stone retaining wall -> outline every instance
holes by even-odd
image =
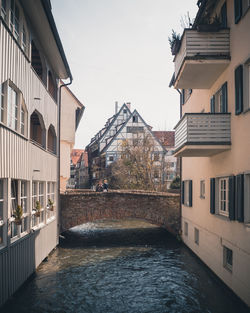
[[[84,192],[76,191],[72,191],[66,194],[61,194],[60,198],[61,204],[61,232],[65,231],[70,228],[84,223],[106,218],[111,219],[136,218],[144,219],[153,223],[164,227],[174,234],[178,234],[180,227],[180,195],[163,193],[138,191],[112,191],[99,193],[90,191]]]

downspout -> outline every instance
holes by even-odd
[[[58,176],[58,188],[57,193],[58,208],[62,207],[60,205],[60,146],[61,128],[61,94],[62,88],[72,84],[73,78],[71,74],[71,72],[69,76],[70,81],[71,82],[60,85],[59,90],[58,112],[58,168],[57,172]],[[61,214],[60,216],[61,211],[60,208],[57,212],[58,216],[57,215],[58,221],[58,237],[60,234],[61,228],[60,230],[61,222]]]
[[[182,195],[181,197],[182,193],[182,157],[179,157],[180,163],[180,207],[179,205],[180,209],[180,235],[182,238],[182,224],[181,226],[182,218]],[[182,117],[182,103],[181,99],[182,95],[181,91],[178,89],[176,89],[177,91],[180,95],[180,120]]]

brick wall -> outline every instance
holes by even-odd
[[[100,219],[106,219],[140,218],[164,227],[174,234],[178,234],[180,227],[180,198],[178,194],[155,193],[151,192],[131,191],[109,191],[108,193],[86,192],[79,192],[71,192],[67,194],[61,194],[60,198],[61,202],[61,230],[62,232],[70,228],[87,222],[91,222]]]

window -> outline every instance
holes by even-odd
[[[43,68],[41,59],[40,54],[34,42],[32,40],[31,45],[31,64],[33,68],[41,80],[43,79]]]
[[[228,109],[227,108],[227,82],[222,85],[222,87],[215,93],[217,94],[213,95],[210,101],[211,111],[211,113],[227,113]]]
[[[2,122],[3,124],[4,120],[4,84],[1,84],[0,87],[0,122]]]
[[[139,116],[135,115],[133,117],[133,123],[138,123],[138,117]]]
[[[2,0],[1,3],[1,16],[6,22],[6,0]]]
[[[196,228],[194,228],[194,240],[197,245],[199,245],[199,230]]]
[[[229,208],[228,203],[229,205],[228,192],[228,178],[220,178],[219,181],[219,214],[226,216],[230,215],[229,214]]]
[[[18,203],[18,181],[12,179],[11,182],[11,214],[12,216],[17,207]],[[18,233],[17,225],[16,225],[14,221],[11,221],[11,238],[17,237]]]
[[[154,161],[159,161],[159,153],[154,153]]]
[[[4,223],[4,182],[1,178],[0,183],[0,247],[3,244],[4,240],[3,236],[4,234],[3,235]]]
[[[200,183],[200,197],[201,199],[205,199],[205,180],[201,180]]]
[[[48,131],[48,151],[53,152],[51,153],[56,154],[56,134],[55,129],[53,125],[50,125]]]
[[[188,236],[188,223],[186,222],[184,222],[184,235],[187,236]]]
[[[18,129],[18,106],[17,97],[17,93],[14,89],[9,86],[8,87],[8,99],[7,118],[7,126],[17,131]]]
[[[17,41],[19,38],[19,9],[14,0],[11,0],[10,13],[10,27],[11,31],[16,39]]]
[[[56,100],[57,96],[57,88],[51,72],[49,70],[48,72],[48,90],[52,97]]]
[[[125,108],[123,111],[124,114],[127,114],[127,110]]]
[[[185,180],[187,181],[182,181],[182,204],[184,204],[186,206],[192,207],[192,180]]]
[[[45,221],[45,209],[44,211],[45,207],[44,194],[44,184],[43,182],[39,182],[38,185],[38,189],[39,193],[38,196],[38,200],[40,204],[41,207],[40,212],[41,212],[40,215],[40,223],[44,223]]]
[[[47,205],[49,204],[50,200],[54,203],[54,208],[55,206],[55,183],[53,182],[48,182],[47,185]],[[47,220],[51,218],[55,215],[55,211],[53,211],[48,208],[47,211]],[[94,178],[94,175],[93,176]]]
[[[242,0],[242,15],[245,15],[247,11],[250,6],[250,0]]]
[[[127,129],[127,133],[134,133],[143,132],[144,130],[144,128],[139,126],[138,127],[134,126],[128,126]]]
[[[29,213],[28,210],[27,193],[27,181],[21,181],[21,194],[20,198],[21,202],[21,206],[23,210],[23,216],[21,229],[21,233],[26,232],[28,229],[28,217]]]
[[[250,223],[250,174],[246,174],[245,176],[244,187],[244,222],[246,223]]]
[[[34,111],[30,117],[30,139],[34,142],[35,142],[40,146],[44,148],[46,148],[46,132],[44,122],[42,116],[39,112],[35,111]]]
[[[233,251],[227,247],[225,246],[223,246],[223,265],[225,268],[231,272],[232,272],[233,262]]]
[[[27,112],[23,98],[22,93],[11,83],[6,82],[0,85],[0,122],[5,124],[12,129],[26,136],[27,121],[26,123],[27,116]]]
[[[109,156],[109,161],[114,161],[114,157],[113,156]]]

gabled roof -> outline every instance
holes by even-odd
[[[70,157],[71,157],[71,162],[72,160],[73,165],[76,165],[79,159],[84,151],[83,149],[72,149]]]
[[[92,141],[86,148],[90,146],[95,143],[99,143],[102,138],[103,140],[103,138],[107,133],[113,125],[114,123],[117,119],[119,115],[123,109],[127,109],[129,114],[130,114],[129,117],[130,115],[131,117],[131,112],[129,108],[126,104],[125,102],[121,107],[119,111],[114,115],[110,118],[108,119],[105,125],[107,124],[110,119],[112,119],[111,122],[105,127],[101,129],[105,129],[104,133],[96,140]],[[100,132],[98,132],[94,137],[99,133]]]
[[[168,147],[174,147],[175,143],[175,132],[173,131],[153,131],[153,134],[159,139],[163,146]]]
[[[101,153],[105,152],[112,143],[117,137],[120,132],[122,131],[129,121],[131,117],[132,117],[136,114],[142,121],[149,132],[152,136],[158,143],[162,148],[164,151],[165,152],[167,151],[160,141],[154,134],[151,129],[151,128],[144,120],[138,112],[137,110],[134,110],[127,119],[123,125],[115,135],[114,135],[112,140],[102,149]]]

